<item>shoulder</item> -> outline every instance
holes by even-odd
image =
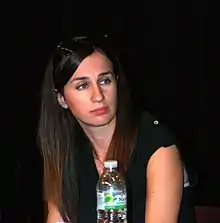
[[[131,159],[132,167],[136,166],[139,169],[144,166],[146,167],[150,159],[154,153],[162,147],[169,147],[177,144],[175,135],[168,128],[152,115],[148,112],[142,112],[141,116],[140,114],[138,129],[138,133],[135,145]]]
[[[148,112],[143,112],[140,119],[139,130],[137,142],[136,146],[142,151],[151,155],[158,149],[162,147],[168,147],[176,144],[176,138],[172,131],[165,125],[161,123],[161,122]]]

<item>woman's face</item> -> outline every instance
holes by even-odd
[[[93,54],[85,58],[81,63],[69,81],[64,88],[64,100],[66,104],[70,110],[77,120],[84,124],[92,126],[102,126],[107,124],[111,122],[114,118],[116,114],[117,104],[117,87],[116,78],[113,72],[113,67],[111,61],[105,56],[99,52],[94,52]]]

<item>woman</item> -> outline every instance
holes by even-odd
[[[118,160],[120,172],[126,177],[128,192],[128,222],[141,223],[161,223],[194,222],[194,212],[191,200],[187,197],[189,188],[184,188],[183,166],[176,144],[175,138],[147,112],[139,115],[132,105],[125,77],[121,65],[107,40],[98,42],[85,37],[78,37],[60,44],[57,48],[53,57],[48,66],[43,84],[41,114],[40,116],[39,133],[40,144],[44,160],[44,178],[45,198],[48,204],[48,210],[47,223],[55,223],[61,221],[68,222],[91,223],[96,221],[96,184],[103,169],[103,161],[110,159]]]

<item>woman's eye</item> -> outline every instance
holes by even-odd
[[[81,84],[75,88],[78,90],[82,90],[88,88],[88,84],[86,83],[82,84]]]
[[[106,79],[102,79],[100,82],[101,85],[107,85],[111,83],[113,81],[109,78],[104,78]]]

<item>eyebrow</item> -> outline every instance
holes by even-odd
[[[81,76],[83,77],[76,77],[69,81],[71,82],[71,83],[75,81],[77,81],[86,80],[90,78],[86,76]],[[98,77],[100,77],[109,75],[113,75],[114,74],[110,71],[106,71],[108,72],[102,72],[98,74]]]

